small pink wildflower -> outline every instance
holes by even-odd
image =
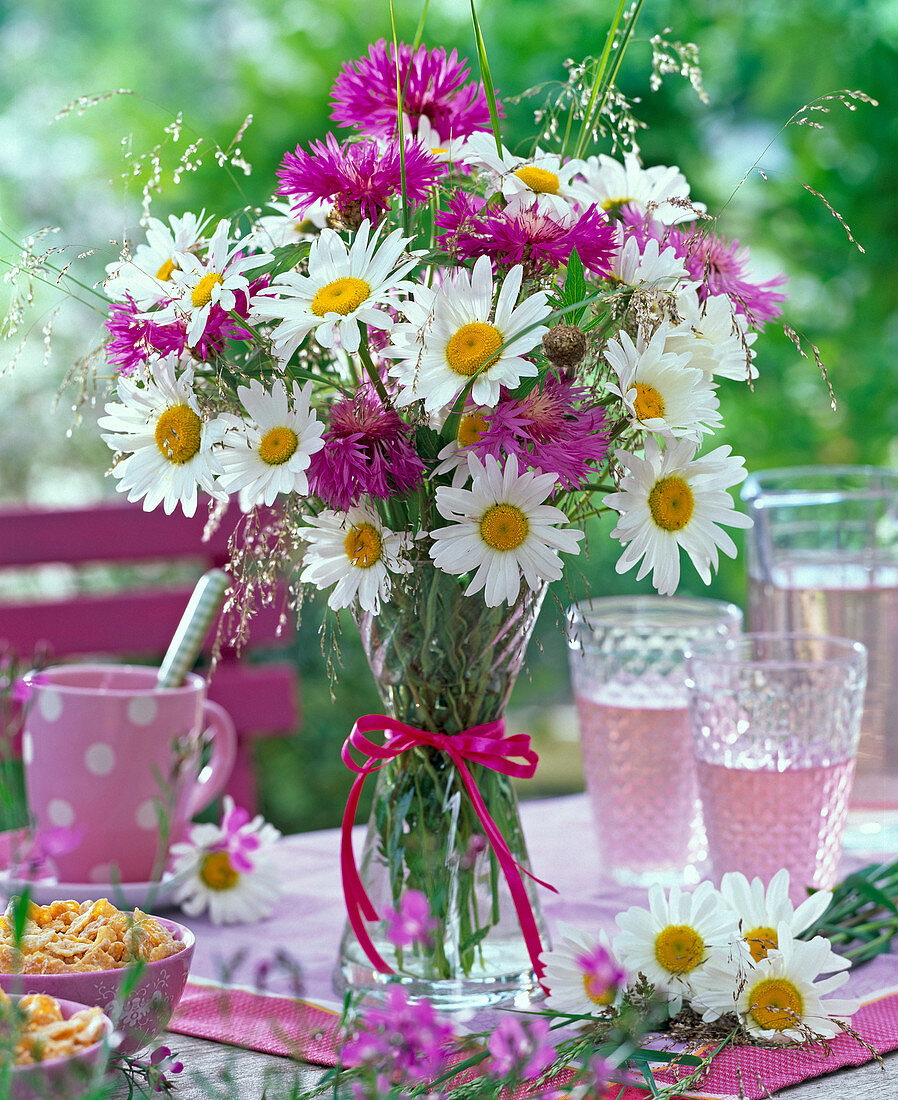
[[[344,1058],[347,1064],[365,1067],[384,1074],[392,1081],[414,1080],[425,1081],[437,1076],[443,1071],[449,1052],[446,1048],[453,1036],[452,1026],[435,1012],[432,1005],[426,1001],[410,1002],[404,989],[397,984],[389,989],[384,1007],[373,1007],[364,1012],[358,1030],[344,1047]]]
[[[398,909],[389,908],[385,909],[385,919],[387,923],[386,938],[397,947],[404,947],[414,944],[428,944],[431,938],[430,934],[438,926],[438,921],[431,916],[428,902],[424,894],[416,890],[408,890],[400,897]]]
[[[582,971],[584,987],[588,996],[596,1003],[610,1004],[621,986],[626,983],[627,975],[607,949],[601,943],[596,943],[591,949],[576,956],[574,960]]]
[[[539,1076],[555,1061],[556,1049],[548,1039],[550,1030],[548,1021],[542,1017],[536,1017],[523,1021],[514,1016],[506,1016],[499,1023],[491,1035],[488,1046],[492,1060],[487,1064],[487,1071],[492,1077],[505,1078],[509,1076],[527,1081]]]
[[[301,214],[316,202],[326,200],[333,202],[337,212],[348,225],[355,228],[365,217],[376,225],[381,214],[390,208],[391,201],[401,193],[401,168],[398,142],[367,140],[340,144],[333,134],[328,134],[323,142],[311,142],[307,153],[297,146],[295,153],[286,153],[277,174],[281,182],[278,193],[289,196],[294,203],[293,210]],[[405,148],[406,193],[410,204],[419,205],[428,199],[434,186],[445,173],[445,168],[432,154],[414,141],[406,141]]]
[[[455,49],[449,56],[441,46],[429,51],[422,45],[413,54],[411,45],[399,43],[399,85],[403,91],[403,114],[411,121],[413,134],[417,132],[417,120],[424,115],[442,140],[464,137],[476,131],[489,130],[491,125],[486,97],[481,84],[465,83],[470,71],[467,63],[459,61]],[[397,78],[394,46],[382,39],[370,46],[367,56],[345,64],[332,89],[332,118],[344,126],[353,126],[368,134],[395,137],[397,130]]]
[[[253,870],[254,864],[250,857],[261,847],[261,841],[257,831],[265,825],[263,819],[260,815],[252,819],[247,809],[235,806],[233,799],[225,795],[223,811],[220,827],[223,834],[220,840],[210,846],[209,851],[227,851],[232,868],[241,873],[247,873]]]
[[[411,439],[411,430],[393,409],[386,408],[372,390],[362,389],[355,397],[341,399],[332,406],[328,427],[322,435],[326,445],[312,456],[308,472],[310,490],[330,507],[344,511],[356,505],[366,495],[384,498],[409,492],[421,483],[424,467]]]

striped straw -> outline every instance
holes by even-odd
[[[204,574],[198,581],[161,664],[157,676],[157,686],[163,688],[179,687],[183,682],[186,674],[196,661],[203,641],[214,617],[218,611],[230,582],[228,574],[219,569],[212,569]]]

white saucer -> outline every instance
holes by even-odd
[[[91,883],[70,884],[57,882],[56,878],[46,878],[31,880],[14,877],[7,871],[0,871],[0,895],[8,897],[21,892],[28,886],[31,899],[39,905],[46,905],[58,900],[91,901],[104,897],[120,908],[132,909],[136,907],[150,911],[158,910],[170,905],[174,889],[184,877],[165,872],[160,882]]]

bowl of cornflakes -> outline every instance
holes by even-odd
[[[185,987],[194,951],[194,934],[181,924],[141,912],[121,912],[104,898],[93,902],[58,901],[42,907],[30,902],[23,922],[12,900],[5,915],[0,917],[0,988],[15,994],[40,993],[101,1008],[112,1020],[121,1037],[117,1050],[128,1055],[146,1046],[165,1029]]]
[[[0,1092],[10,1100],[67,1099],[81,1094],[92,1084],[97,1085],[103,1080],[113,1027],[111,1020],[97,1007],[37,994],[9,997],[0,989]]]

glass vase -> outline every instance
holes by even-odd
[[[508,884],[455,764],[445,751],[421,744],[384,763],[379,770],[367,834],[359,863],[360,879],[380,919],[365,924],[374,947],[394,973],[385,975],[371,962],[347,922],[340,948],[336,985],[368,1000],[383,998],[392,983],[401,982],[410,996],[426,998],[445,1011],[507,1004],[526,1006],[539,988]],[[360,612],[356,622],[387,715],[418,729],[450,735],[503,716],[545,593],[523,585],[515,603],[488,608],[481,595],[464,596],[467,581],[435,569],[430,559],[420,555],[410,576],[394,582],[392,594],[377,616]],[[510,777],[474,762],[466,764],[489,812],[520,868],[530,869],[515,791]],[[387,938],[386,910],[399,910],[402,897],[409,889],[423,893],[436,925],[428,940],[398,947]],[[522,879],[543,947],[549,947],[535,884],[525,873]]]

